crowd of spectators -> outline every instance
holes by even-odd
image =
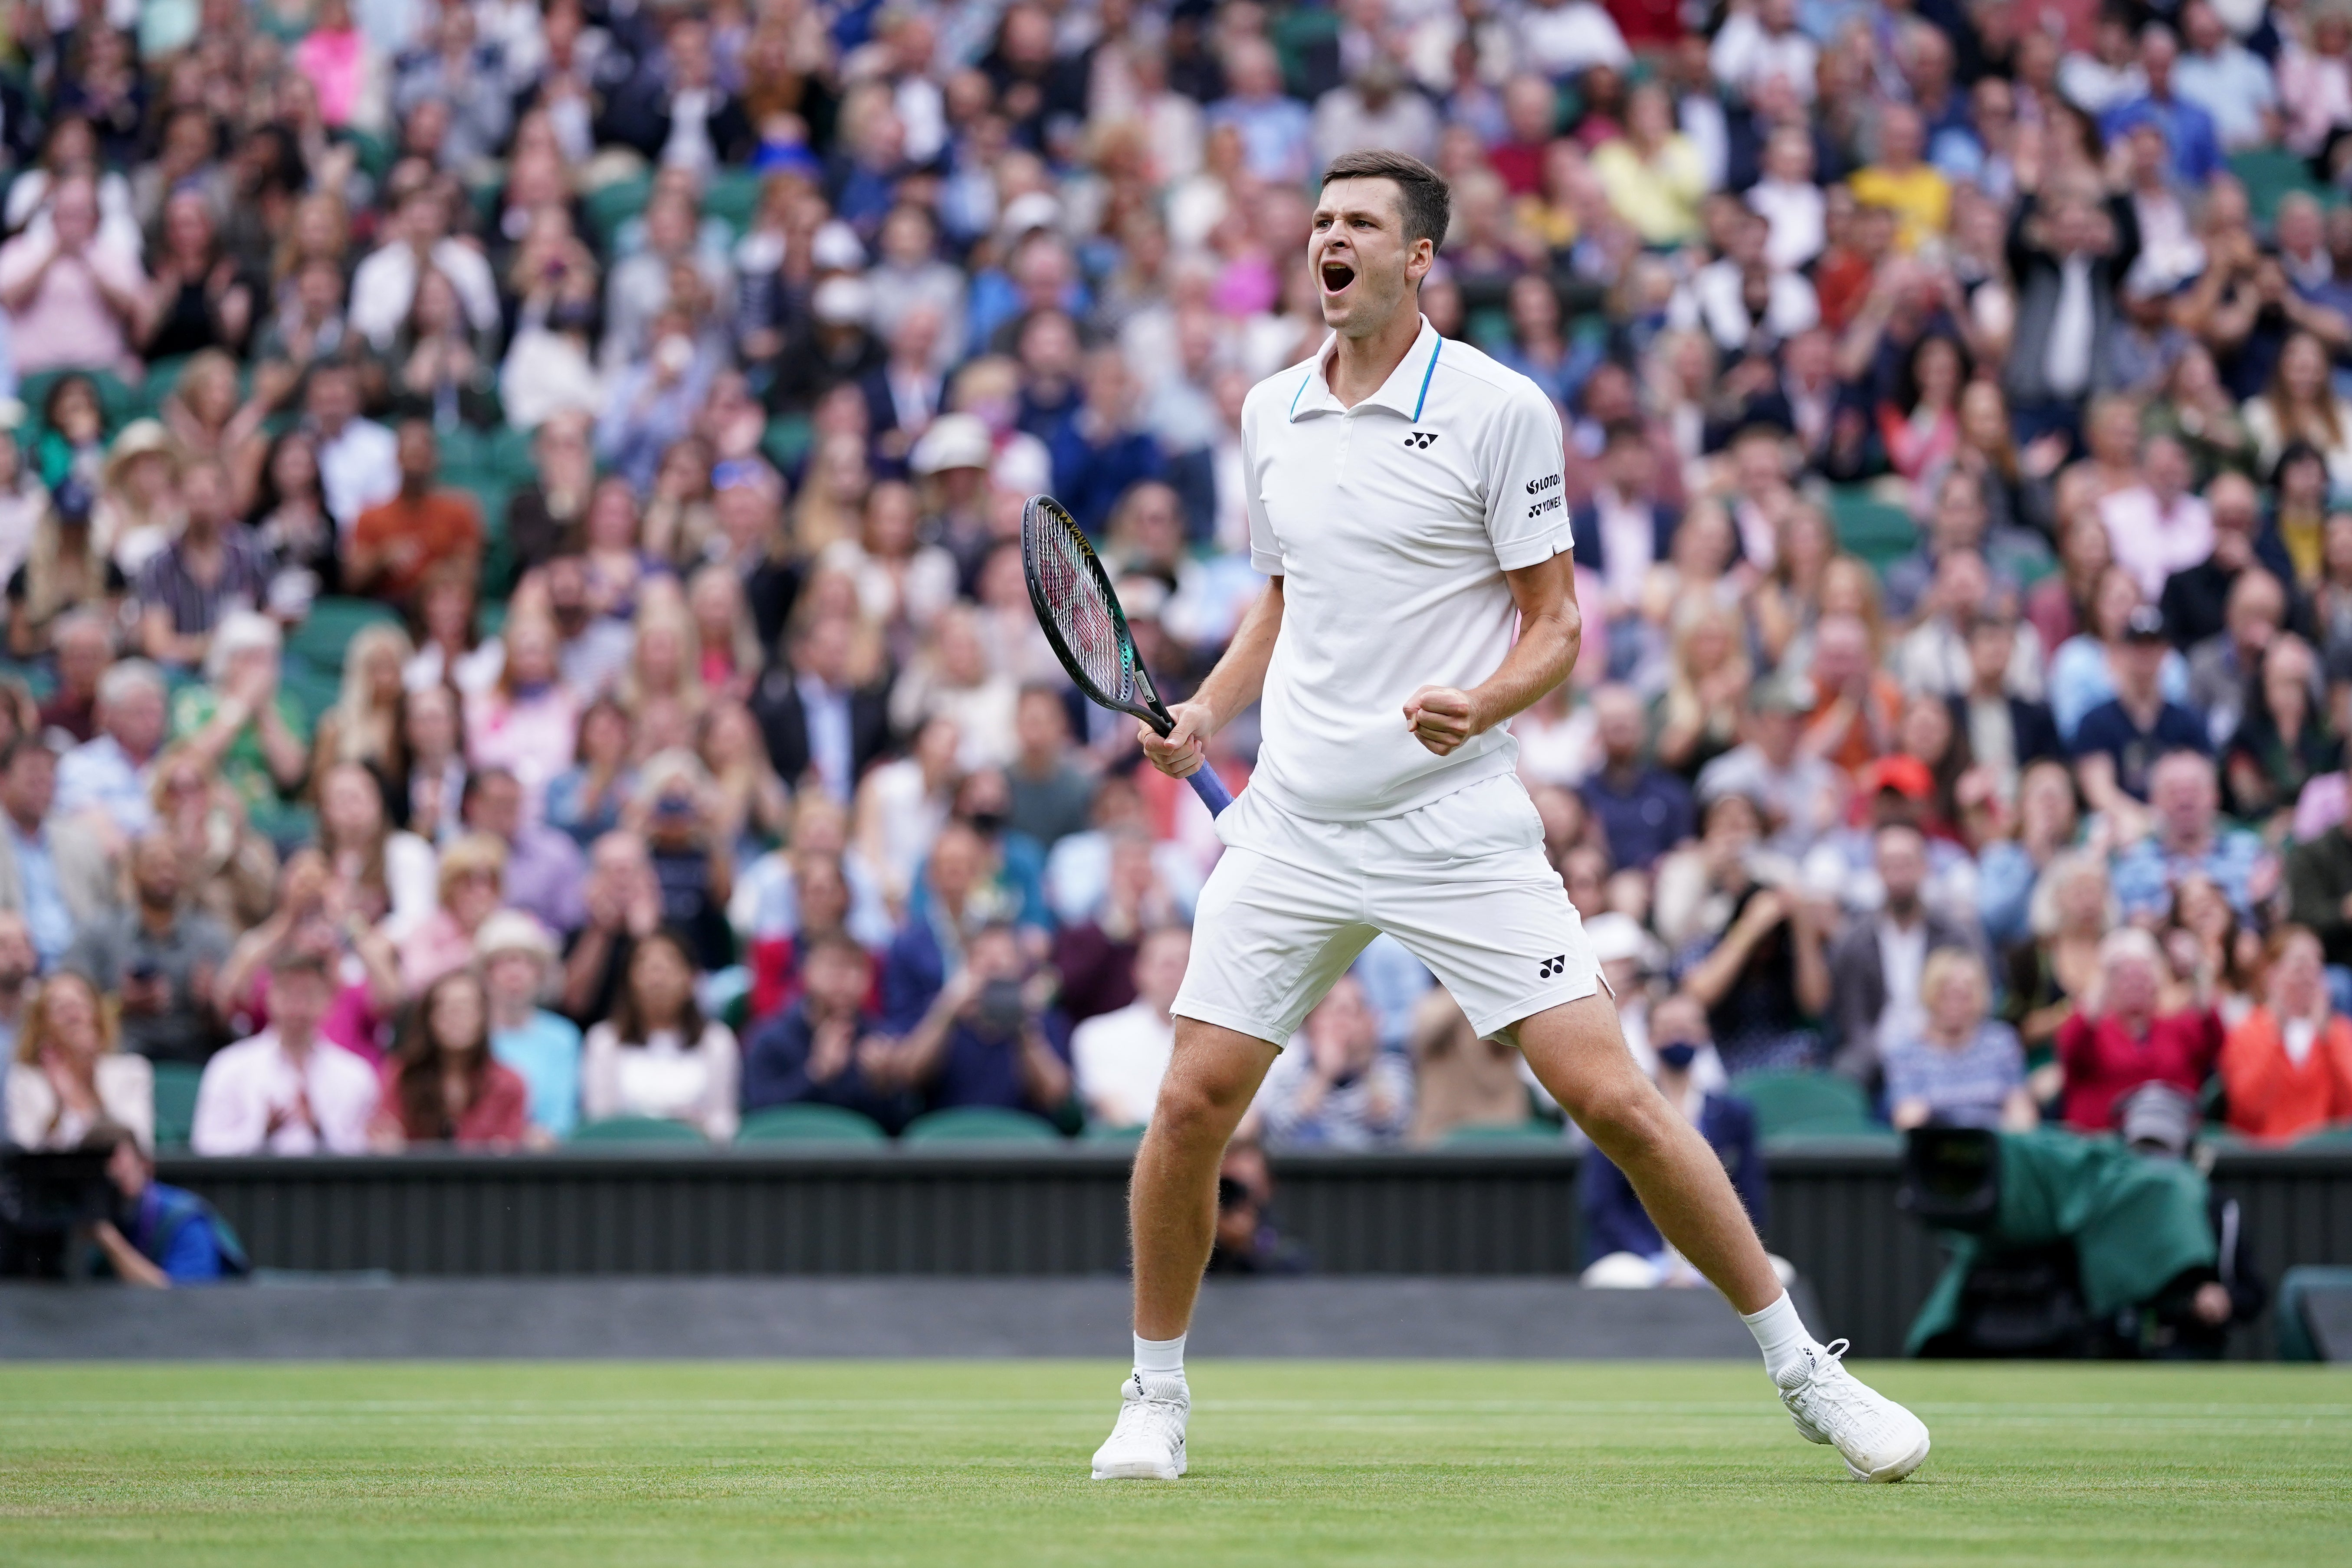
[[[190,1137],[199,1153],[542,1146],[624,1118],[678,1123],[721,1142],[778,1107],[814,1101],[898,1131],[944,1109],[1023,1111],[1072,1132],[1148,1119],[1214,832],[1188,790],[1140,763],[1131,725],[1079,702],[1033,624],[1018,553],[1023,499],[1051,489],[1097,541],[1161,691],[1179,697],[1211,666],[1254,594],[1237,423],[1245,391],[1324,339],[1304,250],[1318,168],[1369,145],[1427,158],[1452,182],[1454,216],[1421,308],[1537,382],[1561,407],[1585,647],[1573,679],[1515,723],[1548,848],[1608,968],[1629,1041],[1761,1199],[1742,1088],[1765,1074],[1831,1074],[1875,1121],[2106,1129],[2119,1096],[2169,1082],[2244,1137],[2285,1140],[2352,1119],[2352,12],[2342,2],[1344,0],[1330,9],[1234,0],[270,0],[20,6],[0,91],[0,553],[9,672],[0,681],[0,1008],[13,1142],[152,1145],[165,1081],[202,1069]],[[1269,1145],[1384,1146],[1544,1113],[1522,1070],[1387,940],[1373,944],[1274,1069],[1251,1126]],[[1219,735],[1212,761],[1243,787],[1257,738],[1246,721]]]

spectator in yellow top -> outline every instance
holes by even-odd
[[[1706,193],[1706,176],[1696,144],[1675,129],[1672,103],[1664,87],[1653,80],[1634,89],[1628,100],[1625,134],[1603,143],[1591,155],[1590,163],[1612,208],[1651,247],[1664,247],[1688,243],[1699,234],[1699,204]]]
[[[1897,216],[1896,247],[1905,253],[1915,252],[1926,238],[1941,235],[1948,229],[1951,199],[1950,184],[1943,174],[1922,161],[1926,132],[1916,110],[1906,105],[1889,105],[1881,115],[1878,160],[1850,176],[1849,186],[1858,203],[1891,209]]]

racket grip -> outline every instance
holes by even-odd
[[[1205,763],[1201,768],[1188,777],[1187,781],[1213,816],[1221,814],[1233,804],[1233,796],[1213,767]]]

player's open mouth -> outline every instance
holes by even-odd
[[[1353,268],[1342,261],[1328,260],[1321,265],[1320,277],[1323,289],[1328,294],[1336,294],[1344,290],[1354,280],[1355,273]]]

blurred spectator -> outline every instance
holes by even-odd
[[[136,838],[126,858],[132,901],[128,909],[110,910],[84,926],[62,961],[62,971],[86,976],[99,991],[115,999],[126,1048],[150,1059],[202,1063],[220,1041],[219,1026],[214,1012],[214,985],[230,952],[231,936],[214,916],[184,901],[184,872],[178,851],[169,835],[158,828]]]
[[[1228,1144],[1220,1165],[1213,1249],[1206,1271],[1214,1275],[1288,1275],[1307,1272],[1311,1263],[1304,1248],[1280,1232],[1269,1215],[1276,1186],[1262,1147],[1244,1131]]]
[[[1600,688],[1592,696],[1597,737],[1601,748],[1601,765],[1585,780],[1581,790],[1588,806],[1606,835],[1612,860],[1619,867],[1647,870],[1664,852],[1690,837],[1696,824],[1690,791],[1681,778],[1644,759],[1645,722],[1639,699],[1630,689],[1615,685]]]
[[[1022,689],[1015,721],[1018,750],[1006,773],[1011,793],[1010,830],[1025,835],[1048,852],[1065,836],[1082,831],[1088,824],[1097,782],[1073,757],[1067,707],[1057,689],[1034,684]]]
[[[582,889],[586,862],[573,838],[550,825],[527,821],[523,816],[521,786],[510,771],[491,766],[468,773],[461,795],[459,815],[464,832],[497,840],[507,847],[502,883],[504,906],[524,911],[558,934],[576,930],[585,918]]]
[[[1082,1019],[1071,1034],[1071,1054],[1077,1094],[1090,1123],[1109,1128],[1137,1128],[1148,1123],[1174,1046],[1171,1008],[1182,981],[1191,949],[1191,934],[1183,926],[1169,925],[1145,931],[1137,945],[1132,962],[1134,1000],[1120,1008]]]
[[[95,716],[98,733],[63,754],[58,761],[56,811],[68,819],[88,814],[101,819],[118,837],[139,834],[156,823],[156,815],[150,796],[149,779],[163,743],[166,723],[166,685],[159,669],[142,659],[121,659],[106,668],[97,685]]]
[[[319,1033],[335,996],[327,960],[315,945],[278,945],[269,957],[269,1027],[221,1051],[205,1066],[194,1111],[190,1145],[201,1156],[364,1152],[378,1099],[377,1076],[365,1061],[327,1040]]]
[[[20,735],[0,752],[0,908],[22,911],[45,968],[58,963],[74,940],[78,922],[73,905],[77,896],[87,903],[90,890],[85,886],[68,887],[76,871],[76,859],[53,813],[58,758],[47,739]]]
[[[2284,858],[2284,879],[2287,896],[2286,919],[2317,934],[2326,961],[2331,967],[2352,965],[2352,815],[2347,815],[2321,833],[2302,838],[2289,848]]]
[[[159,664],[189,668],[205,664],[212,635],[228,613],[266,603],[271,574],[269,563],[247,529],[233,514],[229,474],[217,459],[199,457],[183,467],[178,485],[183,520],[180,535],[150,557],[140,572],[137,596],[142,607],[139,639],[144,652]]]
[[[2120,645],[2112,654],[2116,696],[2084,712],[2071,742],[2079,786],[2090,807],[2132,821],[2139,820],[2139,804],[2149,800],[2156,759],[2183,750],[2202,754],[2210,749],[2210,733],[2195,713],[2172,700],[2162,686],[2168,649],[2161,613],[2143,604],[2130,612]]]
[[[498,1061],[520,1076],[527,1090],[528,1142],[562,1142],[574,1131],[579,1116],[582,1033],[575,1024],[541,1005],[558,957],[555,943],[529,915],[503,910],[485,921],[476,936],[476,962],[480,970],[487,1005],[489,1049]]]
[[[609,1017],[588,1029],[581,1061],[582,1118],[589,1122],[627,1114],[682,1121],[718,1143],[731,1140],[738,1122],[739,1047],[726,1025],[706,1018],[694,996],[695,963],[690,944],[667,929],[657,929],[635,941]]]
[[[0,247],[0,308],[6,311],[10,354],[18,375],[61,368],[117,370],[129,364],[131,329],[143,309],[148,282],[135,247],[100,221],[100,189],[86,174],[71,174],[55,183],[47,198],[44,225],[25,229]]]
[[[133,1129],[114,1122],[100,1122],[79,1144],[82,1152],[105,1154],[105,1172],[120,1200],[113,1215],[95,1223],[92,1235],[115,1278],[125,1284],[156,1289],[208,1283],[248,1271],[242,1249],[209,1204],[193,1193],[155,1181],[152,1156]]]
[[[2116,854],[2113,869],[2116,894],[2127,919],[2158,913],[2182,879],[2195,874],[2212,881],[2241,914],[2249,914],[2278,887],[2279,863],[2256,833],[2221,822],[2213,765],[2195,751],[2166,753],[2151,771],[2152,831]]]
[[[1722,1163],[1750,1217],[1761,1227],[1768,1217],[1765,1173],[1753,1112],[1743,1100],[1702,1089],[1692,1079],[1692,1067],[1708,1042],[1706,1009],[1694,998],[1677,994],[1660,1001],[1652,1012],[1650,1043],[1654,1055],[1654,1079],[1664,1099],[1695,1126]],[[1596,1147],[1588,1149],[1579,1184],[1579,1203],[1583,1217],[1587,1286],[1642,1287],[1697,1284],[1697,1272],[1671,1250],[1651,1222],[1630,1182]]]
[[[853,668],[855,628],[845,617],[821,616],[811,619],[793,637],[786,661],[778,661],[761,679],[751,701],[776,773],[788,785],[802,789],[812,777],[833,798],[846,804],[887,743],[889,721],[887,692],[860,683]]]
[[[1049,1001],[1050,976],[1037,972],[1024,958],[1014,928],[999,922],[982,926],[966,942],[961,968],[945,982],[891,1052],[887,1069],[888,1079],[915,1089],[927,1110],[990,1105],[1050,1115],[1059,1112],[1072,1093],[1067,1023]]]
[[[500,841],[485,834],[469,834],[452,842],[437,858],[437,905],[398,942],[402,985],[411,996],[420,994],[442,975],[473,963],[475,940],[483,924],[503,906],[507,848]]]
[[[1916,1033],[1889,1039],[1883,1052],[1890,1121],[1899,1130],[1925,1125],[1997,1126],[2014,1131],[2030,1130],[2039,1119],[2025,1082],[2025,1059],[2016,1033],[2009,1025],[1988,1018],[1991,987],[1981,960],[1965,949],[1953,947],[1931,952],[1920,979],[1921,1005]]]
[[[482,980],[470,969],[461,968],[418,988],[400,1037],[383,1064],[381,1096],[369,1136],[379,1152],[396,1152],[419,1142],[500,1151],[520,1147],[526,1132],[529,1090],[522,1078],[493,1057],[488,1029],[489,1013]]]
[[[1878,827],[1873,840],[1875,868],[1885,894],[1876,913],[1857,918],[1828,950],[1832,1014],[1839,1034],[1832,1062],[1837,1071],[1867,1085],[1880,1079],[1887,1047],[1920,1037],[1928,1023],[1923,975],[1931,954],[1947,950],[1969,951],[1974,946],[1969,933],[1922,901],[1928,870],[1926,840],[1914,826],[1893,825]]]
[[[359,513],[352,522],[342,573],[347,588],[407,606],[427,576],[446,564],[474,568],[482,550],[483,531],[478,504],[464,492],[436,487],[441,455],[432,423],[421,417],[403,420],[395,444],[400,485],[396,494]]]
[[[215,630],[205,657],[205,683],[178,689],[172,701],[172,731],[199,766],[226,784],[257,826],[268,832],[282,820],[281,798],[299,785],[309,769],[308,727],[299,709],[281,688],[281,635],[276,624],[264,616],[239,611],[226,616]]]
[[[2101,944],[2097,976],[2074,1016],[2059,1026],[2054,1046],[2063,1074],[2063,1121],[2074,1131],[2095,1133],[2111,1131],[2121,1099],[2146,1083],[2164,1084],[2194,1100],[2213,1068],[2223,1040],[2220,1020],[2200,1006],[2166,1015],[2158,1010],[2167,963],[2154,938],[2137,927],[2113,931]]]
[[[1413,1084],[1411,1064],[1400,1054],[1381,1050],[1378,1017],[1370,1005],[1360,981],[1343,975],[1308,1017],[1301,1031],[1306,1037],[1281,1052],[1268,1074],[1257,1107],[1267,1141],[1277,1145],[1362,1149],[1399,1142],[1413,1117]]]
[[[1180,913],[1161,878],[1150,841],[1139,833],[1129,829],[1110,837],[1108,881],[1100,900],[1081,919],[1066,921],[1055,942],[1055,964],[1062,978],[1062,1005],[1073,1020],[1080,1022],[1129,1006],[1136,994],[1132,973],[1145,932],[1174,921]]]
[[[65,972],[45,980],[25,1013],[13,1051],[15,1066],[6,1078],[7,1141],[22,1148],[53,1150],[79,1148],[86,1135],[104,1123],[129,1129],[142,1147],[152,1147],[154,1121],[152,1067],[145,1057],[121,1051],[113,1017],[96,984],[84,974]]]
[[[1505,1038],[1477,1037],[1459,1005],[1441,985],[1423,991],[1414,1005],[1407,1047],[1414,1070],[1414,1114],[1411,1142],[1423,1146],[1442,1142],[1450,1131],[1462,1127],[1520,1127],[1529,1120],[1529,1097],[1517,1047]]]
[[[913,1113],[909,1097],[889,1079],[890,1043],[879,1034],[879,1021],[866,1005],[875,980],[871,955],[838,931],[814,934],[799,961],[803,993],[787,1008],[754,1027],[744,1040],[741,1097],[744,1114],[786,1104],[819,1103],[858,1111],[895,1134]]]
[[[2352,1122],[2352,1025],[2331,1006],[2319,942],[2309,930],[2291,925],[2279,928],[2267,943],[2268,962],[2264,1001],[2229,1030],[2219,1061],[2231,1131],[2260,1141],[2286,1141],[2332,1123]]]

